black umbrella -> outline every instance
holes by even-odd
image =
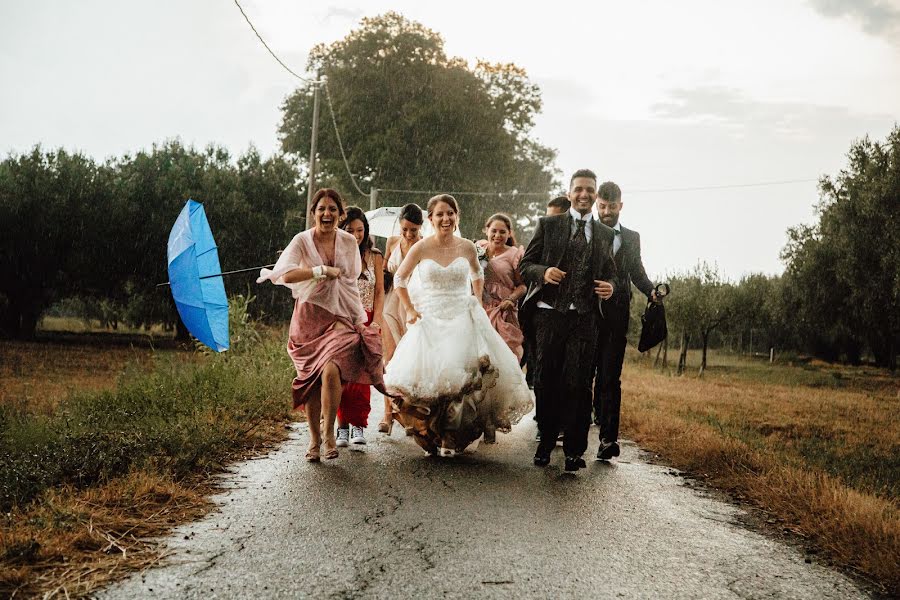
[[[669,284],[662,283],[657,285],[655,289],[659,302],[648,301],[645,311],[641,318],[642,326],[638,348],[639,352],[644,352],[651,349],[667,338],[667,329],[665,311],[662,301],[663,298],[669,294],[670,288]]]

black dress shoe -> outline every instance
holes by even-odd
[[[551,452],[542,448],[539,446],[534,457],[533,461],[535,466],[543,467],[549,465],[551,458]]]
[[[564,470],[568,472],[574,472],[581,468],[585,468],[586,464],[582,457],[566,457],[565,460]]]
[[[597,456],[597,460],[608,460],[611,458],[620,456],[620,449],[617,442],[609,442],[602,440],[598,449]]]

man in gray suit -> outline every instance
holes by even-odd
[[[636,231],[625,228],[618,220],[623,205],[621,189],[614,182],[606,182],[599,186],[596,202],[592,210],[594,217],[615,232],[613,251],[616,268],[615,290],[612,297],[602,302],[602,313],[599,323],[596,358],[592,373],[596,370],[593,401],[594,421],[599,427],[600,444],[597,455],[598,460],[607,460],[620,454],[618,438],[621,397],[621,376],[629,324],[632,282],[648,298],[657,301],[654,285],[647,276],[641,259],[640,236]]]

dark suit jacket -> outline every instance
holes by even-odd
[[[633,283],[648,299],[654,288],[653,284],[647,276],[642,262],[640,248],[640,234],[621,225],[621,232],[622,244],[618,254],[614,257],[617,264],[616,285],[613,297],[609,300],[615,303],[622,303],[629,304],[631,299],[631,284]]]
[[[519,264],[519,269],[524,280],[529,286],[523,305],[524,318],[528,318],[540,297],[539,293],[544,284],[543,276],[548,267],[559,267],[572,233],[572,218],[568,212],[563,214],[540,218],[535,232]],[[590,224],[592,228],[591,246],[593,254],[593,279],[609,281],[615,285],[615,265],[612,254],[612,246],[614,234],[612,229],[596,220],[592,220]]]

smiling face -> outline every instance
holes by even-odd
[[[354,235],[355,238],[358,245],[362,244],[365,238],[365,225],[361,219],[355,219],[343,225],[344,230]]]
[[[454,208],[446,202],[442,201],[438,201],[434,206],[429,218],[434,228],[435,232],[452,235],[456,228],[458,220],[458,215]]]
[[[504,221],[500,219],[493,219],[485,230],[488,242],[492,245],[499,248],[506,245],[511,233],[508,227]]]
[[[421,226],[405,219],[401,219],[399,223],[400,229],[400,235],[408,242],[412,243],[418,240]]]
[[[596,190],[597,185],[595,180],[589,177],[577,177],[572,180],[568,196],[573,208],[582,215],[587,214],[590,210],[597,197]]]
[[[318,233],[333,233],[338,227],[340,218],[343,212],[336,201],[331,196],[323,196],[316,204],[313,210],[313,215],[315,227]]]

